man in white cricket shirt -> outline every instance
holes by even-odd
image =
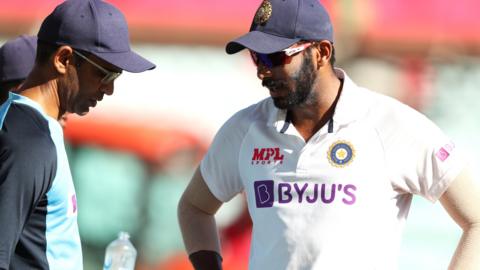
[[[396,269],[402,229],[414,194],[422,196],[433,202],[439,200],[452,217],[465,231],[450,265],[451,269],[480,269],[480,189],[465,168],[465,162],[452,141],[434,124],[423,115],[398,101],[358,86],[340,69],[334,68],[333,30],[328,14],[317,0],[265,0],[257,10],[249,33],[229,43],[226,48],[227,53],[232,54],[247,48],[258,69],[258,77],[269,91],[271,97],[238,112],[225,123],[218,133],[181,199],[178,214],[186,248],[195,269],[221,269],[221,255],[214,215],[220,206],[239,193],[245,192],[253,225],[249,270],[349,269]]]

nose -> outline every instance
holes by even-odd
[[[264,64],[260,63],[258,63],[257,70],[257,77],[261,80],[272,76],[272,72],[270,68],[266,67]]]
[[[103,87],[102,91],[107,95],[112,95],[114,91],[114,83],[113,81],[107,84],[104,84]]]

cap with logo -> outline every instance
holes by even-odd
[[[225,50],[229,54],[233,54],[247,48],[258,53],[269,54],[281,51],[302,40],[316,41],[323,40],[327,40],[333,43],[333,29],[330,18],[326,10],[319,2],[319,0],[264,0],[258,9],[253,20],[249,33],[246,34],[228,43]]]
[[[37,44],[37,37],[33,36],[21,35],[15,39],[7,41],[0,49],[0,82],[6,82],[25,79],[28,75],[34,66]]]
[[[68,45],[76,49],[88,52],[110,63],[123,70],[131,72],[141,72],[155,68],[155,65],[131,50],[130,46],[128,28],[124,15],[114,6],[106,2],[99,0],[67,0],[55,8],[55,9],[43,22],[38,33],[38,40],[48,43],[59,45]]]

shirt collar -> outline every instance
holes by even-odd
[[[338,125],[345,125],[354,121],[360,118],[366,113],[369,106],[365,94],[365,89],[357,86],[348,76],[343,69],[335,68],[335,72],[338,78],[343,79],[343,88],[336,106],[333,117],[334,122]]]
[[[287,111],[278,109],[273,103],[273,102],[272,98],[268,98],[267,103],[268,101],[268,106],[271,108],[267,123],[267,126],[273,127],[279,132],[280,132],[284,129],[286,125],[290,125],[289,124],[287,117]]]
[[[17,103],[24,104],[29,106],[33,108],[39,112],[43,117],[49,119],[53,119],[53,118],[46,114],[46,113],[42,107],[41,106],[41,105],[27,97],[17,94],[10,92],[9,94],[9,98],[12,102]]]
[[[4,120],[6,116],[6,112],[9,109],[11,104],[14,103],[23,104],[28,106],[32,108],[42,115],[48,122],[50,126],[50,123],[57,123],[61,130],[61,128],[58,122],[54,119],[47,115],[39,104],[32,100],[24,96],[9,92],[9,95],[7,100],[2,104],[0,104],[0,130],[3,125]]]
[[[26,105],[34,109],[40,113],[48,122],[50,127],[53,132],[52,134],[59,134],[57,135],[63,137],[63,130],[61,126],[58,121],[47,114],[41,106],[40,104],[33,100],[27,97],[17,94],[10,92],[9,95],[9,100],[13,103],[18,103]]]

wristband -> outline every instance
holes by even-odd
[[[214,251],[206,250],[200,250],[189,255],[189,258],[195,270],[222,270],[222,259],[221,255]]]

